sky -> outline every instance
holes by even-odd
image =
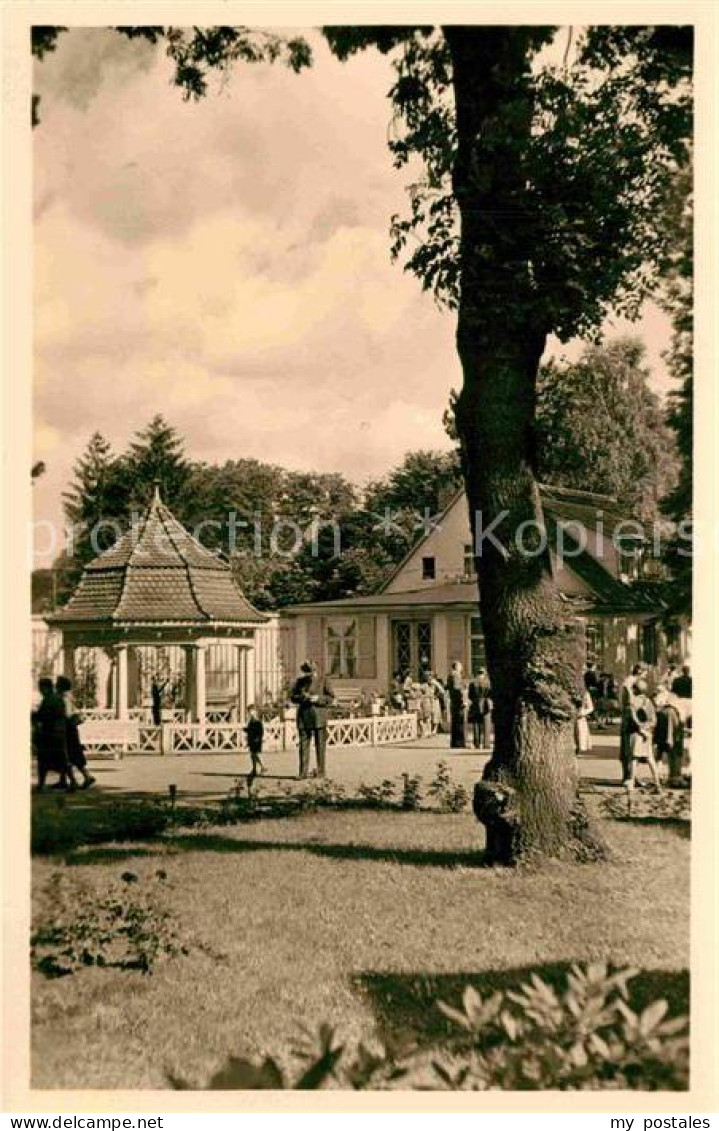
[[[162,49],[103,29],[74,29],[59,38],[57,50],[36,66],[35,89],[41,96],[41,125],[34,131],[35,253],[35,453],[48,467],[33,489],[36,520],[62,528],[62,493],[72,478],[72,466],[94,431],[101,431],[118,450],[159,411],[184,437],[189,458],[213,462],[249,456],[297,469],[341,472],[359,484],[383,474],[412,449],[450,447],[441,422],[451,389],[461,385],[452,314],[439,311],[415,278],[390,261],[389,218],[405,208],[405,175],[393,169],[387,145],[391,67],[374,51],[340,65],[313,32],[314,66],[298,76],[278,65],[237,66],[222,87],[198,103],[183,101]],[[666,316],[649,306],[640,325],[657,390],[664,393],[668,379],[661,357],[671,338]],[[51,543],[45,526],[35,539],[35,565],[51,565]],[[576,358],[582,343],[553,344],[549,351]],[[608,337],[628,330],[619,318],[606,326]]]

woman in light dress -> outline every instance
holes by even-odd
[[[575,742],[575,751],[577,755],[585,753],[592,749],[592,738],[589,726],[589,719],[595,708],[589,690],[585,688],[579,705],[576,711],[574,732]]]

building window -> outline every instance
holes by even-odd
[[[602,664],[604,650],[603,625],[595,623],[586,623],[585,628],[586,654],[586,660]]]
[[[398,621],[393,623],[393,655],[394,671],[400,673],[405,678],[408,674],[413,679],[420,678],[424,672],[432,669],[432,623],[428,621]]]
[[[431,556],[422,558],[422,580],[434,580],[436,576],[436,564],[435,557]]]
[[[219,701],[237,698],[239,687],[239,656],[237,646],[231,642],[216,641],[209,645],[206,652],[206,684],[208,701]]]
[[[329,675],[339,678],[355,678],[357,674],[357,622],[353,619],[339,618],[330,620],[327,625],[326,634],[327,656],[327,670]]]
[[[668,661],[673,664],[680,662],[682,655],[682,648],[681,627],[677,624],[666,625],[665,631],[666,649]]]
[[[421,675],[425,672],[431,670],[432,666],[432,626],[431,622],[418,622],[417,627],[418,674]]]
[[[644,545],[639,539],[626,536],[618,538],[615,544],[618,562],[619,577],[628,581],[637,581],[641,575],[644,552]]]
[[[403,676],[410,672],[412,664],[412,641],[411,624],[407,622],[398,622],[395,626],[395,669]]]
[[[639,626],[639,649],[640,659],[651,666],[657,664],[657,639],[656,626],[653,624],[644,624]]]
[[[470,618],[470,650],[471,674],[477,674],[480,668],[486,668],[486,653],[485,642],[481,624],[481,620],[479,616],[474,616]]]
[[[464,563],[463,567],[464,577],[468,579],[474,578],[476,575],[476,569],[473,548],[473,544],[464,544]]]

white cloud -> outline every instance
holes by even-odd
[[[440,421],[451,387],[460,383],[452,316],[440,314],[416,282],[389,261],[389,217],[404,206],[403,177],[392,169],[386,143],[391,75],[387,61],[372,52],[339,65],[318,38],[315,67],[299,76],[277,67],[239,67],[221,92],[196,104],[183,102],[162,52],[103,31],[82,29],[61,36],[57,51],[38,66],[42,121],[35,133],[36,233],[36,457],[49,465],[33,494],[38,515],[60,520],[60,498],[75,459],[93,431],[100,430],[119,448],[159,410],[184,434],[190,456],[215,461],[249,455],[295,467],[338,470],[362,480],[382,473],[411,448],[448,445]]]

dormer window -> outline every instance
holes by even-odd
[[[422,557],[422,580],[435,580],[436,576],[436,560],[434,556]]]
[[[617,554],[617,569],[620,580],[627,583],[638,580],[641,575],[645,546],[645,539],[639,532],[631,533],[622,532],[619,536],[615,537],[614,542]]]

